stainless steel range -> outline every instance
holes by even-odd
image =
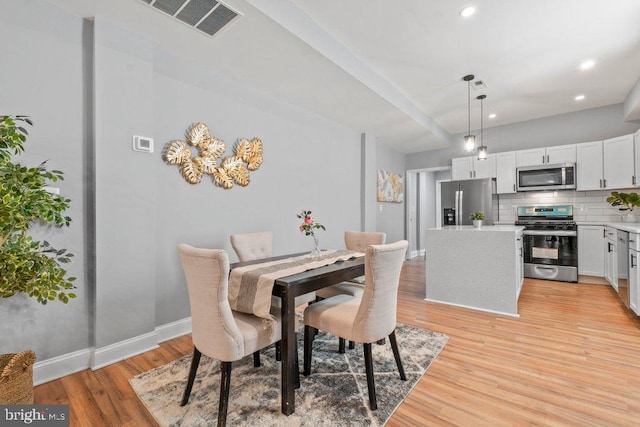
[[[528,206],[518,207],[518,219],[515,224],[524,226],[523,237],[524,261],[524,277],[571,282],[578,282],[578,255],[577,226],[573,218],[573,206],[569,205],[561,206]]]

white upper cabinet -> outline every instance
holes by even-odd
[[[577,144],[577,191],[611,189],[621,189],[633,187],[635,181],[634,156],[634,145],[633,134],[601,141]]]
[[[544,164],[544,160],[546,159],[546,153],[545,148],[539,148],[535,149],[521,150],[517,152],[517,166],[519,167],[540,165]]]
[[[575,143],[570,145],[567,145],[551,147],[546,147],[547,164],[576,163],[576,147]]]
[[[473,165],[472,161],[473,157],[469,156],[470,157],[465,157],[452,159],[452,180],[458,180],[473,179]]]
[[[603,141],[603,159],[604,181],[604,189],[619,189],[632,187],[634,184],[634,143],[633,134],[620,137],[614,138]]]
[[[488,155],[486,160],[478,160],[476,156],[471,156],[452,159],[452,180],[461,180],[487,178],[492,178],[496,177],[495,154]]]
[[[603,180],[604,176],[603,169],[603,145],[602,141],[589,142],[577,144],[576,150],[577,154],[576,170],[577,186],[577,191],[598,190],[603,189]]]
[[[496,153],[495,157],[496,159],[497,194],[501,194],[516,193],[516,152],[510,152]]]
[[[517,166],[519,167],[540,165],[549,164],[572,163],[576,162],[576,144],[567,145],[550,147],[517,151]]]

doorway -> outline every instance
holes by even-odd
[[[406,205],[405,236],[409,243],[409,247],[407,253],[407,260],[419,256],[423,256],[425,252],[425,247],[424,236],[427,229],[436,227],[439,223],[437,220],[438,216],[437,208],[438,204],[437,189],[437,181],[450,180],[451,176],[450,167],[444,166],[441,167],[407,170],[406,193],[407,202]]]

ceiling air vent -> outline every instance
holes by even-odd
[[[220,1],[212,0],[140,0],[145,3],[198,30],[210,36],[214,35],[238,16],[239,14]]]
[[[473,89],[477,90],[486,88],[486,85],[484,81],[482,80],[476,80],[471,83]]]

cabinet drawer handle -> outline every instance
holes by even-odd
[[[635,185],[636,185],[636,176],[632,176],[632,184]]]
[[[606,179],[603,179],[603,188],[606,188],[607,184],[606,183]]]
[[[636,264],[634,264],[634,258],[635,258],[633,254],[630,254],[630,268],[635,268],[636,266]]]

